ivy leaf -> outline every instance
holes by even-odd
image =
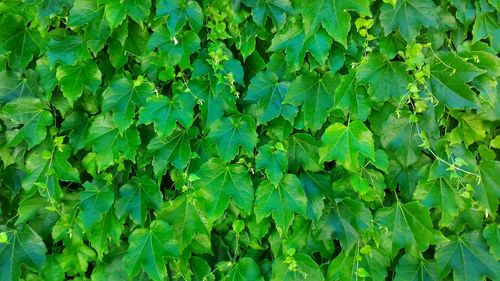
[[[3,27],[0,31],[0,50],[4,49],[10,52],[8,56],[9,65],[11,68],[16,70],[24,68],[28,65],[33,58],[34,55],[38,55],[43,41],[38,30],[29,26],[29,25],[23,17],[5,16],[0,23]]]
[[[399,0],[394,7],[388,4],[383,4],[381,8],[380,20],[386,36],[398,28],[401,34],[407,43],[413,41],[419,33],[421,26],[438,28],[437,19],[437,8],[432,0]]]
[[[305,2],[303,4],[303,21],[306,34],[307,35],[313,34],[318,31],[320,25],[324,27],[332,38],[347,48],[347,36],[351,27],[351,17],[348,11],[355,11],[364,16],[369,16],[371,15],[369,6],[371,1],[365,0],[358,1],[342,0],[326,0],[319,3],[311,1]]]
[[[255,23],[256,23],[260,26],[264,26],[267,17],[271,17],[273,23],[277,28],[279,30],[283,28],[286,22],[286,18],[287,14],[293,14],[294,11],[291,2],[288,0],[273,0],[269,1],[259,0],[243,0],[243,2],[251,8],[252,17]]]
[[[322,169],[318,163],[320,158],[319,153],[319,149],[322,143],[315,139],[310,135],[303,133],[300,133],[292,135],[288,138],[287,158],[288,156],[289,167],[291,171],[297,171],[301,167],[306,171],[312,171],[314,172],[319,171]]]
[[[47,53],[49,64],[52,67],[59,63],[65,65],[75,65],[78,61],[82,61],[90,58],[90,55],[86,47],[79,36],[65,36],[57,39],[55,38],[51,40],[48,45],[48,53]]]
[[[304,119],[304,124],[306,128],[314,132],[315,132],[321,128],[325,122],[329,111],[333,105],[334,100],[333,91],[336,87],[336,78],[329,73],[325,74],[321,77],[313,72],[298,76],[290,85],[286,96],[283,102],[298,106],[302,105],[300,112]]]
[[[323,275],[319,267],[314,260],[307,255],[303,254],[296,254],[292,257],[295,262],[297,267],[295,270],[290,270],[289,263],[285,262],[288,260],[281,258],[275,260],[272,265],[272,274],[271,281],[293,281],[314,280],[321,281],[325,280]]]
[[[189,21],[189,24],[194,31],[197,32],[202,28],[204,20],[203,12],[197,1],[189,0],[159,0],[158,3],[156,12],[158,17],[167,15],[167,26],[169,31],[171,35],[176,35],[179,30],[183,28],[187,21]]]
[[[474,190],[474,196],[487,211],[488,216],[489,214],[494,220],[497,216],[498,204],[498,198],[500,198],[500,179],[497,175],[497,171],[499,171],[500,167],[500,161],[481,161],[479,167],[480,172],[481,180],[480,184]]]
[[[120,238],[123,231],[123,222],[118,219],[113,209],[102,216],[100,223],[97,223],[93,226],[87,231],[87,235],[92,247],[96,250],[98,258],[101,261],[104,255],[108,253],[110,248],[109,243],[110,238],[118,247],[121,241]]]
[[[324,142],[320,149],[320,161],[322,162],[336,160],[350,170],[356,170],[359,166],[360,155],[364,156],[373,160],[375,157],[374,144],[372,134],[370,131],[361,121],[355,120],[346,126],[340,123],[336,123],[328,127],[325,131],[321,139]]]
[[[222,159],[212,158],[200,167],[200,169],[196,174],[201,179],[197,181],[197,196],[207,203],[202,205],[202,209],[206,212],[207,217],[212,220],[216,220],[222,215],[229,205],[230,197],[238,208],[249,214],[253,206],[254,192],[252,183],[246,168],[239,164],[226,164]]]
[[[325,239],[337,239],[339,240],[343,250],[347,252],[351,251],[357,242],[358,243],[361,239],[361,235],[371,231],[372,227],[372,215],[369,209],[362,203],[350,198],[346,198],[342,199],[337,199],[334,207],[330,209],[328,213],[323,216],[319,222],[320,238]]]
[[[381,208],[377,212],[375,218],[376,222],[382,227],[380,230],[383,238],[381,242],[383,247],[392,257],[396,255],[401,248],[405,248],[409,253],[417,253],[420,251],[424,251],[434,242],[435,230],[433,230],[432,223],[428,210],[419,203],[415,201],[403,204],[398,201],[390,207]]]
[[[113,29],[122,23],[128,14],[132,19],[140,25],[142,25],[142,21],[144,21],[149,15],[151,4],[150,0],[143,1],[133,0],[112,0],[106,2],[105,14],[111,29]]]
[[[192,125],[193,121],[193,113],[192,113],[195,102],[192,96],[186,93],[176,93],[171,99],[165,96],[153,96],[147,99],[145,106],[141,109],[138,124],[149,124],[154,123],[156,132],[161,136],[168,136],[173,133],[178,121],[186,130]]]
[[[88,24],[95,20],[99,15],[99,14],[104,8],[104,6],[99,7],[98,2],[93,1],[89,0],[75,0],[71,9],[69,13],[67,24],[72,27],[77,26]]]
[[[136,128],[128,128],[121,137],[119,130],[112,121],[110,115],[107,114],[103,115],[99,115],[93,122],[86,137],[85,142],[92,145],[93,150],[96,154],[97,166],[99,167],[99,171],[103,170],[111,165],[122,156],[126,159],[133,160],[135,159],[136,151],[140,143],[139,133]]]
[[[357,86],[355,72],[351,72],[351,73],[342,77],[339,85],[335,91],[334,104],[334,108],[345,109],[350,108],[350,110],[354,116],[358,119],[362,121],[366,120],[371,111],[371,104],[369,100],[365,88]]]
[[[19,280],[21,271],[21,265],[23,264],[30,268],[33,268],[40,271],[45,261],[45,255],[47,249],[44,243],[38,234],[32,230],[29,226],[22,224],[17,229],[5,231],[5,228],[1,227],[1,233],[7,233],[6,243],[0,241],[0,278],[3,280]]]
[[[130,278],[136,276],[142,268],[148,275],[152,279],[156,281],[164,280],[166,276],[166,258],[169,257],[173,258],[178,257],[179,253],[178,247],[174,238],[173,230],[169,224],[160,220],[155,220],[150,224],[149,228],[140,228],[135,230],[129,237],[129,247],[124,257],[125,266]]]
[[[494,224],[490,224],[485,227],[483,232],[483,236],[486,241],[487,241],[489,246],[490,246],[490,253],[498,260],[500,257],[500,225]]]
[[[282,178],[288,167],[288,160],[285,152],[281,150],[275,149],[270,145],[264,145],[259,148],[258,153],[256,159],[256,169],[265,169],[265,172],[269,181],[275,185],[278,185]]]
[[[369,280],[385,280],[387,276],[387,269],[390,265],[390,260],[387,256],[382,254],[379,250],[372,248],[368,245],[368,249],[365,253],[355,254],[355,251],[347,252],[343,250],[328,266],[327,277],[328,280],[354,280],[358,279]]]
[[[29,150],[40,143],[46,138],[46,127],[53,123],[53,118],[52,116],[40,99],[32,97],[20,97],[1,107],[0,117],[5,120],[9,120],[16,125],[24,125],[19,129],[14,129],[7,132],[7,146],[17,146],[22,140],[26,140]]]
[[[411,82],[411,78],[405,70],[405,64],[401,62],[394,62],[388,61],[384,54],[372,52],[360,63],[355,75],[361,84],[369,84],[369,95],[374,97],[376,101],[385,101],[391,98],[398,99],[406,93],[408,84]]]
[[[140,177],[134,177],[121,187],[120,188],[120,196],[115,205],[116,215],[121,218],[128,214],[135,223],[142,226],[146,218],[148,207],[156,210],[160,210],[163,196],[156,182],[147,176],[144,175]]]
[[[257,142],[257,137],[255,120],[247,115],[231,115],[233,116],[223,118],[215,121],[210,128],[210,131],[208,135],[208,139],[214,142],[217,146],[218,154],[223,161],[228,162],[232,160],[236,155],[238,153],[239,147],[243,147],[249,153],[253,153],[253,150]]]
[[[61,87],[63,94],[70,102],[72,104],[81,96],[83,88],[90,90],[95,95],[101,83],[101,73],[97,66],[94,62],[90,62],[86,61],[73,66],[71,65],[62,65],[57,68],[56,76],[61,85]]]
[[[399,261],[396,268],[396,272],[395,281],[436,281],[441,280],[438,276],[435,269],[435,264],[424,260],[413,257],[409,254],[405,254]]]
[[[259,124],[273,120],[281,115],[291,123],[293,122],[298,110],[294,106],[282,104],[287,92],[289,84],[288,82],[280,82],[276,74],[269,71],[262,72],[259,72],[251,81],[245,99],[254,102],[258,102],[257,108],[255,114],[257,117],[257,124]]]
[[[272,214],[274,220],[281,233],[286,233],[288,229],[292,224],[294,217],[294,213],[306,216],[307,200],[301,182],[295,175],[289,174],[285,174],[280,183],[276,186],[269,181],[263,181],[257,190],[254,211],[258,222]]]
[[[80,216],[83,222],[84,228],[87,229],[101,219],[102,215],[108,212],[112,206],[114,201],[114,195],[113,191],[106,182],[102,179],[98,178],[94,178],[92,183],[86,181],[83,185],[86,191],[80,192],[80,203],[81,209]]]
[[[414,195],[415,199],[420,201],[424,206],[430,209],[433,208],[439,208],[441,212],[441,218],[439,222],[440,227],[448,227],[453,226],[454,220],[458,215],[463,202],[454,189],[446,179],[442,178],[438,178],[438,179],[417,185],[417,188]]]
[[[201,234],[208,235],[207,229],[200,214],[202,213],[196,205],[193,199],[188,194],[183,196],[180,196],[168,203],[164,203],[163,207],[156,217],[156,218],[167,222],[172,226],[175,236],[177,242],[178,240],[179,252],[182,253],[189,246],[196,235]]]
[[[153,95],[154,86],[150,83],[137,81],[133,81],[127,78],[120,78],[120,79],[113,81],[107,89],[103,93],[103,103],[102,107],[103,111],[113,110],[113,120],[122,134],[132,124],[135,113],[135,105],[139,105],[143,104],[147,97]]]
[[[200,39],[196,33],[190,30],[181,32],[174,36],[171,36],[167,29],[163,26],[154,31],[154,32],[150,37],[147,44],[148,51],[157,48],[161,51],[160,54],[166,57],[164,58],[169,64],[174,65],[178,64],[183,69],[191,67],[190,60],[190,56],[200,49]]]
[[[15,73],[10,71],[0,71],[0,101],[7,103],[12,101],[15,99],[22,97],[26,97],[35,96],[26,78],[21,77]]]
[[[421,142],[418,135],[415,123],[409,121],[409,113],[404,112],[399,119],[394,115],[389,116],[382,127],[380,142],[385,149],[389,149],[395,151],[398,160],[405,168],[417,162],[419,158],[421,149],[419,145]]]
[[[265,279],[261,275],[261,271],[257,263],[250,257],[242,257],[237,263],[234,267],[232,267],[228,274],[227,278],[222,280],[231,280],[252,281],[262,281]]]
[[[458,281],[475,280],[479,280],[484,279],[486,275],[492,280],[496,280],[499,278],[500,266],[495,258],[488,253],[487,246],[477,231],[473,231],[451,239],[450,241],[438,245],[435,256],[437,270],[441,278],[446,277],[453,268],[453,279]]]
[[[169,162],[179,170],[183,170],[189,161],[191,156],[191,148],[190,141],[193,136],[192,132],[180,129],[176,129],[168,138],[157,136],[151,140],[147,147],[147,156],[152,158],[152,164],[156,176],[162,176],[166,171]]]
[[[441,102],[450,108],[457,109],[469,108],[474,109],[479,108],[479,103],[476,94],[466,84],[476,77],[486,72],[486,71],[478,68],[472,64],[467,62],[463,59],[452,53],[440,53],[436,59],[432,62],[430,84],[433,95]]]

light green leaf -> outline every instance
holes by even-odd
[[[169,223],[172,227],[175,235],[176,241],[178,241],[179,251],[181,254],[185,249],[189,247],[196,235],[202,234],[208,236],[209,234],[204,223],[204,218],[200,217],[201,212],[195,203],[192,197],[188,195],[182,195],[170,202],[165,202],[162,208],[156,217]]]
[[[441,278],[445,278],[453,268],[453,280],[459,281],[478,280],[482,280],[486,276],[493,280],[499,280],[500,265],[497,260],[488,252],[487,247],[480,235],[477,231],[472,231],[464,234],[437,246],[435,257],[436,263],[436,268]]]
[[[330,36],[336,41],[342,44],[347,49],[347,37],[351,27],[351,17],[348,11],[355,11],[363,16],[369,16],[371,15],[369,6],[371,1],[365,0],[356,1],[346,0],[325,0],[320,2],[308,1],[303,3],[303,18],[304,28],[307,35],[313,34],[318,31],[319,26],[322,25],[327,31]]]
[[[61,84],[61,88],[64,96],[73,104],[81,95],[84,88],[88,89],[95,95],[101,83],[101,73],[96,64],[93,62],[86,61],[75,65],[62,65],[57,68],[56,77]]]
[[[325,122],[329,111],[333,105],[334,99],[334,90],[336,87],[336,78],[329,73],[325,74],[321,77],[313,72],[298,76],[289,86],[287,95],[283,101],[283,103],[288,103],[297,106],[301,105],[300,113],[301,113],[304,119],[304,124],[306,128],[314,132],[320,129]]]
[[[355,72],[353,70],[351,73],[342,77],[340,84],[335,91],[334,103],[334,107],[345,110],[349,108],[353,116],[362,121],[366,120],[371,111],[371,103],[368,98],[366,91],[363,87],[357,87]]]
[[[200,179],[196,182],[197,190],[197,195],[203,202],[201,207],[206,213],[207,217],[211,220],[216,220],[222,215],[229,205],[230,197],[236,207],[249,214],[253,206],[254,190],[252,183],[246,168],[239,164],[226,164],[221,159],[213,158],[201,166],[200,170],[196,174]]]
[[[479,167],[480,171],[481,181],[479,185],[474,189],[474,197],[480,202],[481,206],[487,210],[487,216],[491,216],[494,220],[496,218],[497,214],[498,207],[500,195],[500,179],[497,174],[500,169],[500,161],[481,161]]]
[[[289,84],[288,82],[280,82],[276,74],[269,71],[259,72],[251,81],[245,99],[252,102],[258,102],[255,114],[257,118],[257,124],[259,124],[273,120],[281,115],[291,123],[293,123],[295,117],[298,111],[296,107],[290,105],[282,104],[287,92]]]
[[[288,167],[288,160],[285,152],[281,150],[275,149],[270,145],[264,145],[259,148],[258,153],[256,159],[256,169],[265,169],[265,172],[269,181],[275,185],[278,185],[282,178]]]
[[[103,93],[103,102],[102,107],[103,111],[113,110],[113,120],[122,134],[132,124],[136,105],[141,105],[148,97],[152,96],[154,87],[152,83],[137,81],[133,81],[127,78],[122,78],[112,82],[108,88]]]
[[[169,98],[163,95],[153,96],[147,99],[145,106],[141,109],[138,124],[149,124],[154,123],[156,132],[161,136],[168,136],[173,133],[178,121],[186,130],[193,124],[193,109],[195,102],[193,96],[187,93],[175,93],[173,97]]]
[[[187,21],[189,21],[189,24],[194,31],[197,32],[202,28],[204,20],[203,12],[197,1],[188,0],[159,0],[157,7],[157,17],[167,16],[167,26],[169,31],[172,35],[176,35],[179,30],[183,28]]]
[[[121,187],[120,188],[120,196],[115,205],[116,214],[119,218],[123,218],[128,214],[135,223],[143,226],[148,212],[147,208],[151,208],[155,210],[160,210],[163,196],[156,182],[144,174],[142,177],[134,177]]]
[[[319,171],[323,168],[319,164],[319,149],[321,145],[321,142],[316,140],[310,135],[303,133],[299,133],[297,134],[291,135],[288,139],[287,158],[288,156],[289,167],[291,171],[297,171],[301,167],[307,171]]]
[[[360,160],[364,161],[358,157],[363,156],[374,160],[375,156],[374,145],[372,134],[370,131],[361,121],[355,120],[346,126],[340,123],[336,123],[328,127],[321,138],[323,143],[320,149],[320,161],[322,162],[336,160],[350,170],[356,170],[359,168]]]
[[[98,259],[102,261],[104,254],[108,254],[110,247],[109,242],[110,238],[118,247],[121,241],[120,238],[123,231],[123,221],[121,221],[116,217],[115,212],[112,210],[102,216],[100,222],[91,227],[86,233],[91,244],[92,248],[94,248],[97,253]]]
[[[274,220],[281,233],[286,233],[288,229],[292,224],[294,217],[294,213],[306,215],[307,202],[301,181],[294,175],[290,174],[286,174],[278,185],[276,186],[269,181],[263,181],[257,189],[254,210],[257,220],[260,221],[272,214]]]
[[[374,97],[375,100],[380,101],[385,101],[391,97],[399,100],[404,95],[407,93],[407,85],[411,82],[411,78],[405,69],[405,64],[401,62],[394,62],[388,61],[384,55],[380,53],[370,53],[360,64],[357,69],[356,76],[360,84],[369,84],[369,95]]]
[[[395,281],[437,281],[441,280],[438,276],[435,269],[435,265],[425,260],[419,259],[413,257],[409,254],[405,254],[399,261],[396,268],[396,274]]]
[[[421,26],[430,27],[438,27],[437,22],[437,12],[438,10],[432,0],[398,0],[394,7],[388,4],[383,4],[381,8],[380,20],[386,36],[398,28],[403,37],[409,44],[419,33]]]
[[[141,268],[147,273],[150,278],[156,281],[166,280],[166,257],[174,258],[178,256],[179,252],[177,244],[174,238],[173,230],[169,224],[160,220],[155,220],[150,224],[149,228],[140,228],[135,230],[129,237],[129,247],[124,257],[124,261],[129,277],[134,277],[140,272]]]
[[[7,146],[17,146],[22,140],[26,140],[29,149],[30,149],[39,144],[45,139],[47,131],[45,128],[53,123],[53,118],[51,114],[47,109],[40,99],[32,97],[20,97],[10,102],[1,108],[0,114],[0,118],[10,121],[17,125],[24,125],[19,129],[13,129],[7,132]]]
[[[297,267],[293,270],[290,270],[290,266],[286,259],[281,258],[274,261],[272,265],[272,274],[271,281],[306,281],[310,280],[321,281],[325,280],[323,275],[319,267],[313,259],[307,255],[303,254],[296,254],[292,257],[295,262]]]
[[[227,162],[232,160],[238,153],[239,147],[243,147],[248,153],[253,154],[253,150],[257,142],[257,137],[255,120],[251,117],[247,115],[239,115],[241,116],[231,115],[233,116],[223,118],[215,121],[210,128],[208,138],[216,144],[218,153],[221,159]]]
[[[347,252],[343,250],[328,266],[327,277],[328,280],[374,280],[372,281],[381,280],[385,280],[387,276],[387,269],[390,265],[390,259],[378,250],[370,247],[368,252],[357,255],[356,256],[355,251]]]
[[[67,36],[57,39],[51,39],[48,46],[48,54],[49,65],[52,67],[59,63],[65,65],[73,65],[80,61],[90,58],[89,53],[85,45],[82,41],[80,37],[76,36]]]
[[[100,178],[94,178],[92,182],[93,183],[87,182],[83,184],[85,191],[80,192],[80,205],[81,209],[80,216],[83,222],[84,228],[87,229],[91,226],[97,222],[102,219],[102,215],[108,212],[112,206],[114,201],[114,194],[112,188],[106,183],[104,179]]]
[[[490,224],[485,227],[483,231],[483,235],[484,239],[488,242],[488,244],[490,247],[490,252],[497,260],[500,259],[500,225],[496,224]]]
[[[258,264],[250,257],[242,257],[237,263],[234,267],[232,267],[227,276],[222,280],[233,281],[262,281],[265,279],[261,275],[261,271]]]
[[[382,208],[378,210],[375,217],[376,223],[380,225],[379,232],[382,238],[381,241],[382,246],[388,253],[393,258],[401,248],[405,248],[410,253],[417,254],[421,251],[425,251],[435,240],[435,230],[433,230],[432,222],[429,214],[429,210],[416,201],[403,204],[398,201],[392,205],[394,206]]]

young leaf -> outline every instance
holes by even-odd
[[[160,220],[155,220],[150,224],[149,228],[140,228],[135,230],[129,237],[129,247],[124,257],[125,266],[130,278],[135,276],[140,272],[141,268],[147,273],[150,278],[156,281],[164,280],[166,276],[165,258],[169,257],[173,258],[178,257],[179,253],[178,247],[174,237],[173,230],[169,224]]]

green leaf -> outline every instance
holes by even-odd
[[[0,22],[3,28],[0,31],[0,50],[4,49],[9,51],[8,59],[9,65],[11,68],[16,70],[25,68],[30,63],[34,56],[38,55],[42,46],[42,40],[41,35],[37,29],[30,26],[23,17],[4,16]]]
[[[500,265],[496,259],[488,253],[487,246],[482,239],[480,235],[476,230],[451,239],[450,241],[437,246],[435,257],[437,271],[442,279],[453,269],[453,280],[461,281],[472,280],[481,280],[486,276],[493,280],[499,279]]]
[[[104,179],[98,178],[94,178],[92,182],[93,183],[87,182],[83,184],[85,191],[80,192],[80,205],[81,209],[80,216],[83,222],[84,228],[87,229],[101,219],[103,214],[108,212],[112,206],[114,201],[114,194],[112,188],[106,183]]]
[[[96,64],[92,62],[83,62],[73,66],[69,65],[62,65],[57,68],[56,77],[61,84],[61,88],[64,96],[73,104],[81,95],[83,89],[88,89],[95,95],[101,84],[101,73]]]
[[[87,231],[87,235],[92,247],[96,250],[99,260],[102,260],[104,255],[108,253],[110,248],[109,243],[110,238],[115,244],[115,245],[119,245],[121,241],[120,238],[123,231],[123,222],[116,217],[115,212],[112,210],[102,216],[100,223],[98,223],[91,227],[89,231]]]
[[[28,267],[40,270],[45,261],[45,254],[47,251],[45,244],[37,233],[32,230],[29,226],[22,224],[17,229],[6,231],[7,235],[7,243],[0,243],[0,278],[3,280],[20,280],[21,267],[23,264]],[[5,228],[1,227],[0,230],[5,231]]]
[[[479,108],[479,103],[475,92],[466,84],[476,77],[486,72],[467,62],[463,59],[452,53],[439,53],[432,64],[431,71],[430,85],[434,96],[441,102],[450,108],[457,109],[469,108],[474,109]]]
[[[253,206],[254,190],[252,183],[246,168],[239,164],[226,164],[221,159],[213,158],[201,166],[200,170],[196,174],[201,179],[196,182],[197,188],[197,196],[204,202],[201,207],[205,212],[208,218],[212,220],[216,220],[222,215],[229,205],[229,198],[233,201],[236,207],[249,214]]]
[[[26,78],[20,76],[13,72],[7,71],[0,71],[0,101],[7,103],[17,98],[24,97],[29,97],[34,95],[34,94]]]
[[[432,0],[398,0],[394,7],[388,4],[383,4],[381,8],[380,20],[386,36],[398,28],[403,37],[408,43],[414,40],[419,33],[421,26],[430,27],[438,27],[437,20],[437,12],[438,10]]]
[[[276,186],[269,181],[263,181],[257,189],[254,210],[257,220],[260,221],[272,214],[272,216],[277,226],[281,231],[282,233],[286,233],[288,229],[292,224],[294,217],[294,213],[306,215],[307,202],[301,182],[295,175],[290,174],[286,174],[278,185]]]
[[[319,149],[322,143],[315,139],[310,135],[303,133],[299,133],[290,136],[288,140],[287,157],[288,157],[289,167],[291,171],[297,171],[301,167],[307,171],[319,171],[323,168],[319,164]]]
[[[166,277],[166,269],[165,265],[167,257],[176,258],[179,253],[178,247],[174,238],[173,230],[169,224],[160,220],[155,220],[150,224],[149,228],[140,228],[135,230],[129,237],[129,247],[124,257],[124,261],[129,277],[134,277],[140,272],[141,268],[147,273],[150,278],[156,281],[164,280]]]
[[[265,172],[269,181],[275,185],[278,185],[282,178],[288,167],[288,160],[285,152],[281,150],[275,149],[270,145],[264,145],[259,148],[258,153],[256,159],[256,169],[265,169]]]
[[[303,7],[303,18],[304,28],[307,35],[313,34],[318,31],[320,25],[324,27],[332,38],[347,48],[347,37],[351,27],[351,17],[348,11],[354,11],[358,13],[362,16],[369,16],[371,15],[369,6],[371,1],[365,0],[358,1],[342,0],[326,0],[318,3],[313,1],[304,2]]]
[[[292,258],[296,265],[293,270],[290,270],[290,265],[286,259],[281,258],[274,261],[272,265],[272,274],[271,281],[296,281],[315,280],[320,281],[325,280],[323,275],[319,267],[314,260],[307,255],[303,254],[295,254]]]
[[[176,93],[171,99],[165,96],[160,95],[151,97],[147,99],[145,106],[141,109],[138,124],[149,124],[154,123],[156,132],[161,136],[168,136],[173,133],[178,121],[186,130],[192,125],[193,121],[193,113],[192,113],[195,102],[192,96],[186,93]]]
[[[388,61],[384,55],[380,53],[370,53],[360,64],[356,72],[356,76],[360,84],[369,84],[369,95],[374,97],[376,101],[385,101],[390,98],[398,99],[407,93],[407,85],[411,82],[411,78],[405,70],[405,64],[401,62],[394,62]]]
[[[131,18],[139,24],[142,25],[142,21],[146,19],[149,15],[151,4],[150,0],[143,1],[133,0],[111,0],[106,2],[106,6],[105,10],[106,18],[112,30],[121,24],[128,14]]]
[[[69,15],[67,23],[70,26],[78,26],[90,23],[98,17],[102,9],[104,9],[104,6],[100,7],[98,6],[98,2],[90,0],[76,0],[73,2],[73,6],[69,12]]]
[[[137,224],[143,226],[148,212],[148,208],[151,208],[155,210],[160,210],[163,196],[156,182],[144,174],[142,177],[134,177],[121,187],[120,188],[120,196],[115,205],[116,214],[119,218],[123,218],[128,214],[131,219]]]
[[[334,103],[334,107],[344,110],[350,108],[350,112],[354,115],[353,116],[362,121],[366,120],[371,111],[371,104],[368,98],[366,91],[363,87],[358,87],[356,83],[356,79],[355,72],[351,72],[351,73],[342,77],[339,85],[335,91]]]
[[[143,104],[146,99],[147,98],[153,95],[153,90],[154,88],[153,84],[146,82],[133,81],[127,78],[122,78],[112,82],[108,88],[103,93],[103,102],[102,107],[103,111],[113,110],[113,120],[122,134],[132,124],[135,113],[135,106]]]
[[[210,128],[209,136],[207,137],[217,145],[218,154],[222,160],[227,162],[232,160],[238,153],[239,147],[246,149],[247,153],[253,154],[254,148],[257,142],[257,137],[255,120],[248,115],[231,115],[233,116],[223,118],[215,121]]]
[[[409,121],[409,114],[404,112],[399,119],[396,115],[392,115],[384,122],[380,137],[380,141],[383,148],[395,151],[398,160],[403,166],[407,167],[417,162],[421,154],[421,149],[419,146],[421,143],[416,127],[415,123]]]
[[[491,216],[494,220],[496,218],[498,207],[500,195],[500,179],[497,175],[500,168],[500,161],[481,161],[479,167],[480,172],[481,180],[480,184],[474,189],[474,197],[478,200],[482,207],[487,210],[487,216]]]
[[[47,131],[45,128],[53,123],[53,118],[51,114],[47,109],[40,99],[32,97],[20,97],[10,102],[1,108],[0,117],[5,120],[9,120],[16,125],[22,125],[21,129],[14,129],[7,132],[7,146],[17,146],[22,140],[26,140],[29,149],[30,149],[39,144],[45,139]]]
[[[268,1],[260,0],[243,0],[243,2],[251,8],[252,12],[252,18],[259,26],[263,26],[266,22],[267,17],[270,17],[278,30],[284,27],[286,20],[287,14],[292,14],[293,10],[292,3],[288,0],[272,0]]]
[[[392,206],[379,209],[375,216],[376,223],[380,225],[379,232],[383,238],[381,242],[384,249],[389,253],[391,257],[395,256],[401,248],[405,248],[409,253],[417,253],[420,251],[424,251],[435,241],[435,230],[433,230],[432,222],[429,214],[429,210],[424,207],[419,203],[415,201],[403,204],[398,201]]]
[[[258,102],[255,114],[257,117],[257,124],[265,123],[274,119],[281,115],[291,123],[293,123],[295,117],[298,111],[296,107],[289,105],[283,105],[282,103],[286,96],[289,84],[288,82],[280,82],[277,75],[275,73],[268,71],[260,72],[251,80],[245,99],[252,102]]]
[[[122,156],[124,158],[130,160],[134,160],[136,155],[137,149],[140,143],[139,133],[136,128],[129,128],[121,135],[118,129],[113,122],[110,115],[106,114],[104,115],[99,115],[93,122],[85,139],[85,142],[92,145],[93,150],[96,154],[97,165],[100,172],[110,166]]]
[[[188,20],[190,26],[194,31],[198,32],[202,28],[204,20],[203,12],[197,1],[188,0],[159,0],[157,7],[157,17],[167,16],[167,26],[169,31],[171,35],[176,35],[178,31],[182,29]]]
[[[367,245],[369,250],[364,253],[357,254],[353,251],[349,252],[343,251],[332,261],[328,267],[327,276],[328,280],[385,280],[388,274],[386,269],[390,266],[390,262],[389,258],[378,250]],[[367,247],[366,246],[362,248],[360,250]]]
[[[149,38],[147,45],[148,50],[153,50],[157,48],[161,51],[160,53],[164,58],[165,61],[172,65],[178,64],[182,69],[191,67],[190,58],[191,55],[200,49],[200,39],[196,33],[190,30],[181,32],[174,36],[170,34],[166,28],[162,26],[156,30]]]
[[[51,39],[48,45],[48,57],[49,65],[52,67],[59,63],[65,65],[75,65],[78,61],[82,61],[86,59],[90,58],[89,52],[79,36],[66,36],[59,39]]]
[[[196,205],[192,197],[188,195],[178,197],[172,201],[164,204],[162,208],[156,217],[169,223],[172,227],[175,235],[176,241],[178,241],[179,251],[181,253],[187,248],[189,247],[195,236],[201,234],[208,235],[207,229],[203,221],[204,218],[200,214],[202,213]]]
[[[166,138],[159,136],[152,139],[147,146],[147,156],[152,158],[152,164],[156,176],[161,176],[166,172],[168,163],[170,163],[178,169],[181,170],[185,168],[189,161],[192,155],[190,141],[193,138],[192,133],[182,129],[178,129]]]
[[[500,226],[495,224],[490,224],[485,227],[483,232],[483,236],[486,241],[487,241],[489,246],[490,246],[490,253],[498,260],[500,257]]]
[[[320,149],[320,161],[322,162],[336,160],[350,170],[357,170],[360,165],[360,155],[374,160],[375,156],[374,145],[372,134],[370,131],[361,121],[355,120],[346,126],[340,123],[336,123],[328,127],[325,131],[321,139],[323,143]]]
[[[349,252],[361,239],[362,234],[366,234],[372,230],[372,215],[369,209],[362,203],[350,198],[346,198],[342,199],[337,199],[334,206],[321,219],[319,223],[320,236],[318,237],[325,239],[335,239],[339,240],[343,250]]]
[[[283,103],[288,103],[297,106],[301,106],[300,112],[304,119],[304,124],[306,128],[314,132],[318,131],[322,127],[326,120],[329,111],[333,105],[334,99],[333,91],[336,87],[336,78],[329,73],[324,74],[322,77],[314,73],[308,73],[298,76],[289,86],[287,95],[283,101]]]
[[[435,269],[435,264],[428,262],[428,261],[416,258],[406,253],[399,261],[396,268],[396,274],[395,281],[436,281],[441,280],[438,276]]]
[[[227,277],[222,280],[228,280],[233,281],[237,280],[246,281],[262,281],[265,279],[261,275],[260,269],[258,265],[252,258],[248,257],[243,257],[245,258],[240,259],[236,265],[230,269]]]

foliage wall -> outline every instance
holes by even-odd
[[[500,1],[493,0],[152,0],[4,0],[0,2],[0,280],[320,280],[500,280],[500,234],[498,207],[500,192],[500,100],[497,81],[500,73]]]

